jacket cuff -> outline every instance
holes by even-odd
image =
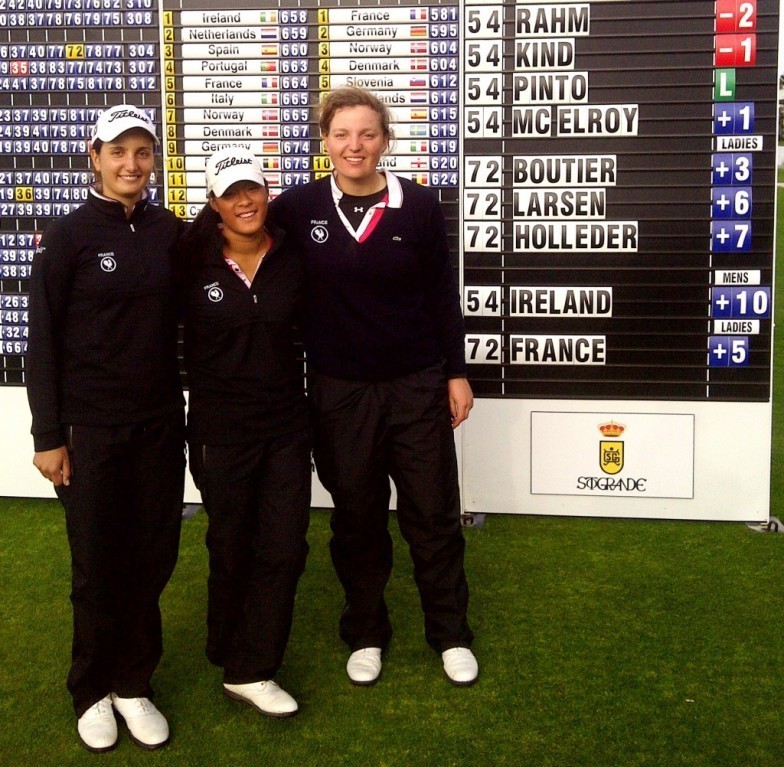
[[[41,452],[58,448],[65,445],[65,441],[62,433],[59,429],[54,431],[46,432],[33,435],[34,448],[35,452]]]

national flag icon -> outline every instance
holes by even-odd
[[[411,125],[409,130],[411,137],[428,137],[428,127],[424,125]]]
[[[428,104],[428,93],[425,91],[412,91],[410,94],[410,100],[412,104]]]
[[[427,36],[427,25],[412,25],[410,28],[410,37],[422,37]]]
[[[410,142],[410,152],[415,153],[422,152],[426,152],[428,148],[428,145],[426,141],[420,142]]]
[[[260,94],[260,104],[265,105],[279,105],[279,93],[275,92],[266,92]]]
[[[422,169],[426,169],[428,166],[428,160],[425,158],[418,157],[411,160],[411,166],[415,169],[421,170]]]
[[[428,67],[427,59],[411,59],[411,69],[415,71],[427,71]]]
[[[411,88],[422,88],[427,86],[427,79],[420,77],[411,77],[409,83]]]
[[[419,20],[427,20],[427,9],[421,8],[416,9],[410,9],[410,20],[414,21]]]
[[[412,120],[427,120],[428,112],[425,108],[424,110],[420,109],[411,109],[410,115]]]
[[[260,72],[278,72],[278,60],[274,59],[269,60],[260,60]]]
[[[280,157],[266,157],[262,159],[261,164],[264,171],[271,170],[280,170]]]
[[[267,10],[259,12],[259,23],[278,23],[278,14],[277,10]]]
[[[261,136],[268,138],[278,138],[280,135],[280,126],[272,124],[266,124],[261,126]]]
[[[280,154],[280,142],[263,141],[262,144],[262,154]]]
[[[280,114],[278,109],[261,109],[261,121],[279,122],[280,118]]]
[[[412,180],[421,185],[425,186],[429,186],[429,177],[427,173],[418,173],[412,175]]]
[[[279,44],[265,44],[261,46],[261,56],[275,56],[279,55]]]
[[[278,40],[278,27],[261,27],[259,30],[260,34],[260,38],[263,40]]]
[[[428,50],[426,42],[411,42],[410,45],[410,53],[413,55],[422,55],[427,54]]]

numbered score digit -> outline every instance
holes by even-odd
[[[467,286],[464,288],[463,301],[463,313],[467,316],[501,316],[501,286]]]
[[[503,6],[493,6],[471,7],[466,10],[464,28],[464,34],[466,38],[498,38],[503,32]]]
[[[500,221],[501,217],[501,189],[478,189],[470,188],[465,190],[463,201],[463,212],[465,220],[477,220],[486,221],[491,219]]]
[[[465,343],[465,348],[466,360],[468,364],[499,364],[501,361],[501,336],[489,334],[471,334],[466,336]]]
[[[501,234],[501,222],[468,221],[463,224],[463,250],[466,252],[500,252],[502,239]]]
[[[502,107],[469,107],[464,109],[464,138],[482,138],[499,137],[502,131],[503,123]]]
[[[502,74],[490,74],[481,73],[467,75],[465,79],[465,99],[467,103],[479,105],[488,104],[486,105],[501,104],[503,96],[502,78]]]
[[[503,165],[502,156],[465,156],[464,161],[464,167],[463,182],[465,187],[484,187],[501,188],[503,177],[502,171]]]

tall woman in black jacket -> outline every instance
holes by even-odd
[[[146,113],[130,105],[119,105],[104,111],[93,130],[90,153],[98,180],[84,205],[47,227],[34,259],[31,279],[27,392],[31,409],[36,468],[53,484],[64,508],[72,562],[73,646],[68,685],[78,720],[77,729],[83,745],[92,752],[112,749],[118,740],[114,710],[122,715],[134,741],[148,750],[164,745],[170,736],[167,721],[151,701],[150,680],[163,652],[159,598],[176,564],[181,519],[185,462],[183,398],[177,360],[177,324],[171,286],[170,250],[182,227],[172,213],[150,202],[146,188],[154,166],[155,128]]]
[[[282,232],[266,225],[268,190],[257,158],[242,148],[230,148],[210,156],[206,168],[208,202],[191,225],[178,249],[178,263],[183,271],[185,311],[185,360],[189,385],[188,436],[191,471],[209,517],[207,539],[209,562],[207,658],[224,670],[223,694],[249,704],[270,717],[295,715],[298,703],[273,680],[282,662],[291,626],[296,585],[306,562],[311,479],[310,456],[311,447],[301,365],[294,342],[293,325],[301,299],[302,277],[299,259]]]
[[[308,319],[305,324],[305,341],[315,436],[314,458],[320,479],[333,498],[331,554],[347,600],[340,618],[340,634],[351,650],[346,669],[351,683],[369,686],[380,677],[383,651],[393,633],[383,593],[392,568],[392,543],[388,528],[391,477],[397,490],[397,520],[411,554],[425,619],[425,640],[441,655],[445,674],[454,685],[471,685],[478,676],[478,663],[470,648],[474,637],[467,620],[468,586],[463,567],[464,541],[460,525],[460,501],[453,429],[467,418],[474,399],[466,375],[463,319],[451,264],[445,219],[434,192],[377,167],[392,138],[389,109],[373,93],[351,86],[330,91],[322,101],[318,126],[333,169],[331,175],[288,190],[272,201],[271,213],[301,247],[306,277]]]

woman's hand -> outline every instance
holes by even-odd
[[[452,425],[453,429],[457,428],[460,424],[468,418],[470,411],[473,406],[473,393],[467,378],[453,378],[448,380],[448,392]]]
[[[55,486],[70,484],[71,472],[70,461],[67,448],[64,446],[51,450],[36,452],[34,455],[33,464],[45,478],[53,482]]]

